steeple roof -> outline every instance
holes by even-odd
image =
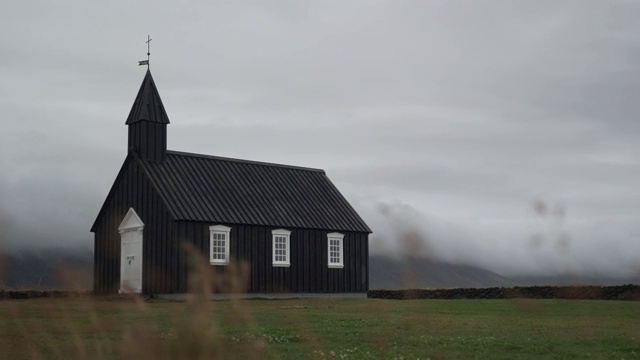
[[[149,69],[147,71],[141,86],[125,123],[127,125],[142,121],[146,121],[164,124],[170,123],[168,116],[163,105]]]

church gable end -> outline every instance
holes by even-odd
[[[177,291],[172,286],[177,282],[170,278],[174,276],[177,268],[179,247],[174,240],[172,223],[174,219],[161,196],[156,190],[142,167],[139,160],[130,154],[125,161],[95,221],[91,231],[95,233],[94,268],[94,292],[99,293],[117,293],[120,287],[121,243],[121,231],[132,226],[135,227],[144,224],[143,269],[143,284],[142,291],[146,293],[167,293]],[[135,209],[135,215],[131,210]]]

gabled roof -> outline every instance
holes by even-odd
[[[370,229],[331,182],[323,170],[210,156],[172,151],[168,151],[166,160],[162,162],[139,160],[155,188],[176,220],[203,221],[214,223],[258,225],[291,228],[308,228],[324,230],[370,232]]]
[[[132,107],[125,124],[129,125],[141,121],[147,121],[165,124],[169,124],[169,119],[163,105],[151,74],[148,69]]]

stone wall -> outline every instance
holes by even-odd
[[[388,299],[507,299],[518,298],[541,299],[578,299],[601,300],[640,300],[640,285],[621,285],[619,286],[539,286],[504,288],[505,287],[482,288],[433,289],[389,290],[371,290],[367,293],[369,298]]]

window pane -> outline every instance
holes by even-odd
[[[226,233],[222,232],[212,232],[211,235],[210,249],[211,253],[211,260],[219,262],[226,262],[227,258],[226,253],[228,244],[227,241],[228,238]]]
[[[342,261],[341,262],[342,252],[342,240],[335,238],[328,238],[328,260],[329,264],[341,265]]]
[[[274,263],[288,264],[289,259],[288,248],[288,244],[289,236],[275,235],[273,237],[273,259]]]

